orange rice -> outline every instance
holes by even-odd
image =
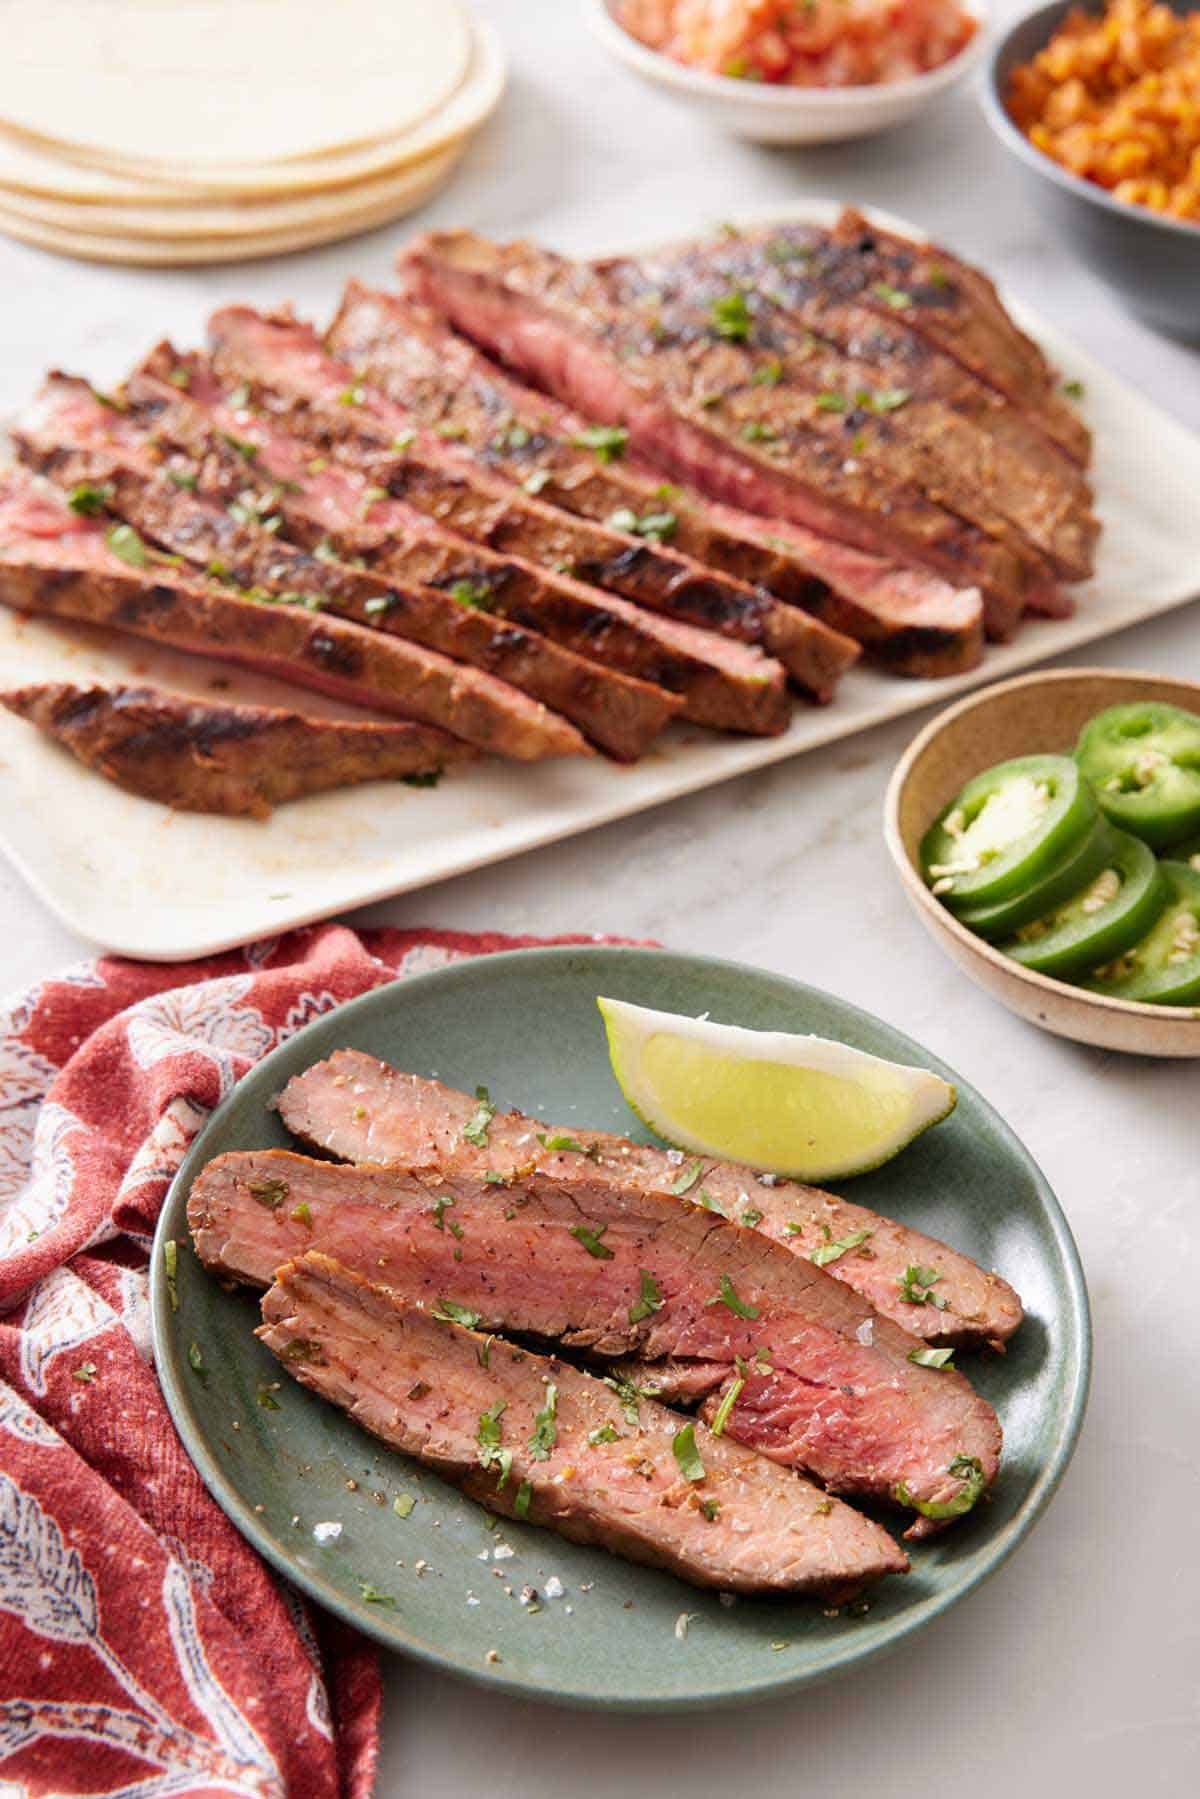
[[[692,67],[747,80],[804,87],[840,87],[877,84],[911,78],[937,68],[958,54],[974,36],[978,25],[958,0],[620,0],[616,14],[624,29],[650,47]]]
[[[1008,101],[1011,116],[1035,146],[1075,174],[1101,185],[1118,199],[1200,224],[1200,11],[1181,17],[1152,0],[1111,0],[1102,16],[1073,12],[1039,55],[1014,71]]]

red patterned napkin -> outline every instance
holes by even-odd
[[[26,993],[0,1015],[0,1794],[162,1799],[167,1795],[244,1795],[259,1799],[368,1799],[377,1749],[380,1691],[374,1652],[358,1637],[314,1609],[267,1570],[209,1497],[175,1436],[152,1369],[147,1298],[147,1255],[160,1204],[186,1149],[215,1106],[255,1061],[318,1015],[378,985],[464,957],[526,945],[536,940],[388,930],[362,934],[329,924],[193,963],[157,966],[112,959],[82,965]]]

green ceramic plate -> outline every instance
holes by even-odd
[[[285,1043],[246,1077],[201,1133],[167,1198],[156,1238],[151,1289],[159,1374],[180,1435],[214,1496],[258,1551],[315,1599],[390,1647],[481,1682],[554,1701],[629,1710],[687,1708],[781,1693],[890,1648],[968,1593],[1018,1546],[1047,1504],[1068,1462],[1081,1422],[1088,1384],[1089,1328],[1085,1284],[1067,1224],[1041,1173],[1009,1129],[976,1093],[910,1040],[866,1013],[811,988],[736,964],[654,951],[595,947],[518,952],[479,958],[379,989],[318,1020]],[[1006,1356],[962,1359],[1004,1423],[1007,1451],[991,1504],[913,1555],[912,1573],[881,1585],[861,1615],[826,1616],[816,1603],[740,1600],[732,1608],[675,1580],[513,1522],[489,1530],[485,1513],[436,1477],[368,1437],[345,1416],[282,1377],[275,1410],[259,1404],[259,1388],[281,1378],[279,1365],[251,1336],[258,1312],[253,1296],[225,1290],[202,1270],[188,1246],[184,1203],[195,1173],[218,1152],[283,1145],[288,1139],[269,1102],[291,1075],[345,1045],[467,1089],[486,1082],[494,1099],[554,1120],[646,1136],[613,1082],[595,999],[599,993],[735,1024],[835,1036],[872,1053],[937,1068],[959,1086],[958,1110],[885,1169],[853,1182],[853,1197],[943,1237],[1013,1280],[1029,1311]],[[178,1311],[169,1306],[161,1249],[167,1238],[178,1241]],[[406,1519],[392,1509],[399,1493],[418,1501]],[[332,1542],[313,1537],[319,1523],[343,1526]],[[204,1377],[189,1367],[189,1345],[200,1345]],[[539,1611],[520,1603],[527,1585],[539,1589]],[[392,1602],[365,1601],[363,1586]]]

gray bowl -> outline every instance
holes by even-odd
[[[1104,189],[1074,175],[1033,146],[1008,115],[1006,101],[1012,71],[1042,50],[1079,0],[1055,0],[1026,16],[995,44],[987,68],[982,98],[988,120],[1003,145],[1016,157],[1035,206],[1052,229],[1131,310],[1152,328],[1187,342],[1200,342],[1200,226],[1174,221],[1146,209],[1115,200]],[[1179,14],[1195,11],[1200,0],[1167,0]]]

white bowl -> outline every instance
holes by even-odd
[[[980,27],[958,56],[931,72],[901,81],[843,88],[807,88],[751,82],[695,70],[646,47],[624,30],[614,17],[614,0],[588,0],[591,24],[604,47],[639,76],[696,105],[723,128],[739,136],[764,144],[794,145],[833,142],[871,135],[910,120],[980,63],[987,43],[986,18],[981,0],[969,0],[966,9]]]

